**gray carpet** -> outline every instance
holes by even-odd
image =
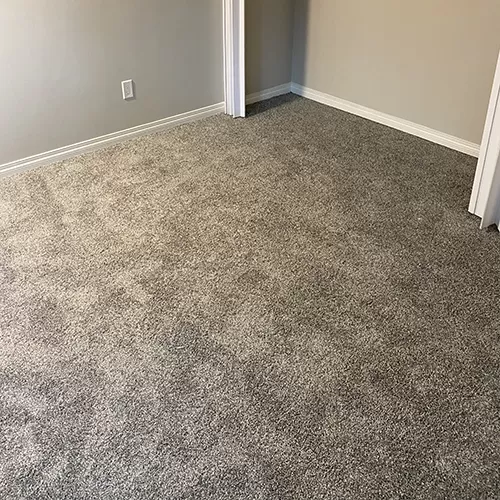
[[[5,499],[487,499],[500,498],[499,349],[500,317],[500,238],[496,230],[479,231],[479,220],[466,212],[476,163],[473,158],[298,97],[286,96],[252,107],[247,121],[218,116],[0,181],[0,498]]]

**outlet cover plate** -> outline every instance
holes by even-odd
[[[124,100],[134,99],[134,87],[133,80],[125,80],[127,81],[122,81],[122,95]]]

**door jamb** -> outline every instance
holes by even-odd
[[[226,114],[236,117],[245,117],[246,106],[245,99],[245,0],[223,0],[223,16],[224,38],[223,42],[224,60],[224,88],[225,110]]]
[[[490,99],[480,151],[469,208],[469,212],[483,218],[487,210],[496,171],[498,170],[497,164],[500,147],[500,132],[495,123],[500,121],[500,54],[499,56],[492,91]]]

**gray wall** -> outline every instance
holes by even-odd
[[[491,0],[296,0],[294,50],[293,81],[319,91],[477,143],[480,143],[500,42],[500,0]]]
[[[3,0],[0,22],[0,164],[223,101],[222,34],[222,0]],[[480,141],[500,40],[500,3],[496,0],[422,0],[411,2],[390,0],[246,0],[247,94],[293,81],[323,92],[475,142]],[[121,100],[120,81],[129,78],[136,81],[137,99],[129,103]]]
[[[0,154],[0,164],[223,101],[222,30],[222,0],[2,0],[2,12],[0,16]],[[130,77],[136,81],[137,100],[129,102],[122,101],[120,82]]]
[[[291,82],[294,13],[294,0],[246,0],[246,93],[250,94]]]

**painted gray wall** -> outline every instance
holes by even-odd
[[[294,0],[246,0],[246,10],[245,14],[246,22],[246,93],[250,94],[291,82],[292,64],[293,32],[294,14]]]
[[[398,0],[296,0],[294,48],[293,81],[316,90],[477,143],[481,140],[500,42],[500,2],[496,0],[421,0],[409,2]]]
[[[222,16],[222,0],[3,0],[0,18],[0,66],[2,70],[0,81],[0,164],[74,143],[224,101],[223,100]],[[122,101],[120,82],[130,78],[136,81],[137,100],[129,102]]]
[[[223,101],[222,34],[222,0],[3,0],[0,21],[0,164]],[[253,93],[292,81],[474,142],[480,142],[500,39],[500,3],[496,0],[453,0],[406,2],[394,0],[247,0],[247,93]],[[129,78],[136,81],[137,100],[129,102],[121,100],[120,81]]]

